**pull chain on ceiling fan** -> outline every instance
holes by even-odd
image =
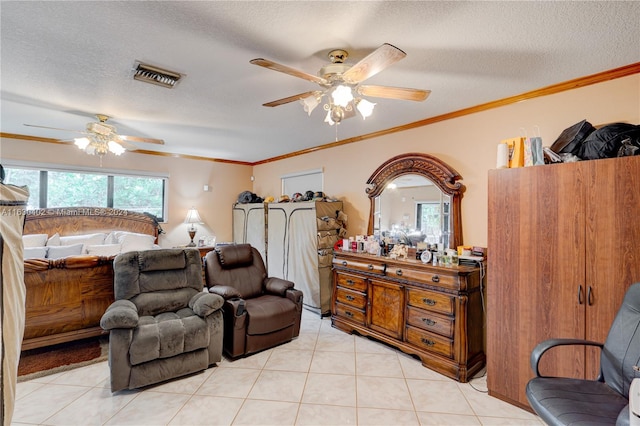
[[[331,63],[321,68],[317,76],[262,58],[252,59],[250,63],[310,81],[319,84],[323,89],[306,92],[263,104],[263,106],[274,107],[300,100],[306,113],[310,114],[325,99],[324,110],[328,112],[324,121],[331,125],[338,124],[347,118],[354,116],[356,108],[364,119],[371,115],[376,104],[366,100],[363,96],[416,101],[424,101],[431,92],[426,90],[373,85],[361,85],[363,81],[373,76],[406,56],[405,52],[390,44],[386,43],[352,66],[344,63],[348,55],[347,51],[340,49],[330,51],[328,55]]]

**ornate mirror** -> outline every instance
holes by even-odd
[[[454,169],[434,156],[420,153],[407,153],[391,158],[380,166],[366,182],[370,186],[366,191],[370,200],[370,210],[368,228],[368,235],[377,235],[381,237],[388,237],[393,241],[415,246],[417,242],[442,243],[445,248],[454,248],[462,244],[461,205],[461,198],[465,188],[461,183],[456,181],[462,178]]]

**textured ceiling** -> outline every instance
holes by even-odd
[[[166,145],[136,144],[142,149],[239,161],[255,162],[336,141],[336,128],[326,124],[321,106],[308,116],[297,101],[271,109],[261,104],[317,88],[314,83],[249,64],[250,59],[263,57],[314,75],[327,61],[327,52],[338,47],[349,51],[349,62],[355,63],[385,42],[403,49],[408,56],[366,81],[373,84],[433,90],[425,102],[417,102],[369,98],[377,104],[374,114],[364,122],[359,116],[344,121],[337,129],[340,140],[413,122],[640,61],[640,2],[439,2],[352,2],[184,1],[146,2],[4,1],[0,3],[1,35],[1,132],[53,138],[71,139],[74,133],[25,127],[24,123],[81,130],[96,112],[109,115],[121,134],[164,139]],[[132,70],[136,60],[186,74],[176,88],[170,90],[132,80]]]

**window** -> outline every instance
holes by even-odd
[[[440,202],[418,202],[416,205],[417,210],[416,219],[416,228],[425,234],[430,235],[435,235],[440,233],[441,229],[440,219],[441,220]]]
[[[119,209],[134,211],[142,213],[147,212],[159,218],[164,217],[163,211],[165,186],[163,179],[144,177],[120,176],[113,176],[113,207]]]
[[[39,208],[39,200],[38,196],[40,189],[40,171],[36,170],[11,168],[5,166],[5,183],[28,187],[30,192],[30,196],[28,200],[27,207],[28,210],[33,210]]]
[[[323,191],[323,172],[321,168],[313,170],[298,172],[281,176],[282,190],[282,195],[286,195],[291,196],[296,193],[300,193],[304,195],[306,191],[318,192]]]
[[[429,242],[435,242],[442,241],[441,235],[449,235],[450,229],[450,202],[416,202],[416,228],[426,235]]]
[[[166,176],[134,176],[122,173],[112,172],[103,173],[91,171],[74,171],[40,167],[24,167],[12,165],[5,167],[6,176],[5,183],[28,187],[30,192],[27,209],[88,206],[93,207],[105,207],[135,211],[141,213],[149,213],[157,217],[160,222],[165,221],[166,203]]]
[[[47,179],[46,204],[43,208],[94,206],[98,203],[97,207],[113,207],[104,204],[107,202],[107,193],[108,175],[83,173],[56,171],[47,171],[46,174]]]

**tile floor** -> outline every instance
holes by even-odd
[[[103,362],[61,373],[19,383],[12,425],[298,425],[543,425],[538,417],[487,395],[485,377],[477,378],[466,384],[458,383],[421,366],[419,361],[399,351],[369,339],[344,333],[331,327],[330,320],[304,311],[300,337],[287,344],[232,362],[225,360],[202,373],[140,390],[111,393],[109,389],[109,372],[107,363]]]

